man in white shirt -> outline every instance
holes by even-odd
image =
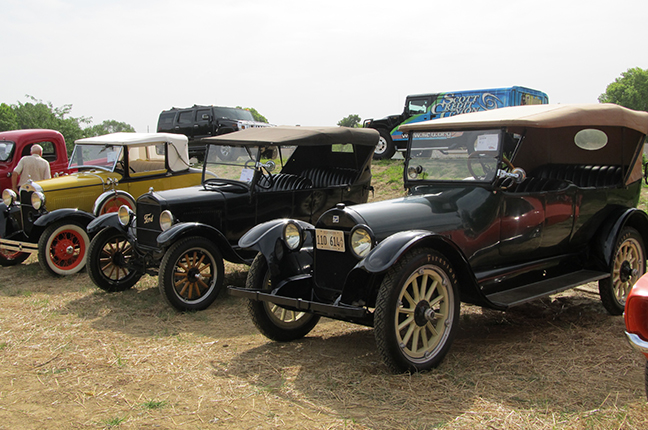
[[[18,192],[19,187],[25,184],[30,179],[34,181],[37,181],[51,178],[50,166],[48,161],[42,158],[43,149],[40,145],[35,144],[30,148],[31,155],[29,156],[22,157],[15,168],[11,177],[13,191]]]

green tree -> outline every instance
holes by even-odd
[[[266,123],[269,121],[254,108],[244,108],[240,106],[235,106],[237,107],[235,108],[248,110],[252,115],[255,121]]]
[[[0,103],[0,131],[14,130],[18,128],[17,119],[16,115],[12,107],[4,103]]]
[[[54,107],[51,102],[45,103],[31,96],[27,95],[31,102],[23,103],[19,102],[15,105],[12,105],[13,110],[16,115],[17,129],[41,128],[57,130],[64,136],[69,154],[74,147],[74,141],[85,136],[80,124],[86,124],[90,122],[92,118],[81,117],[77,118],[68,116],[72,108],[71,104],[64,105],[60,107]]]
[[[645,70],[638,67],[634,68],[630,68],[612,83],[607,86],[605,93],[601,94],[598,99],[600,103],[614,103],[631,109],[643,111],[648,111],[648,69]]]
[[[115,120],[106,120],[100,124],[85,128],[83,131],[84,137],[90,137],[120,132],[135,132],[135,129],[129,124],[123,122],[119,122]]]
[[[338,126],[355,128],[359,127],[359,124],[361,120],[360,116],[356,114],[351,114],[341,120],[337,123]]]

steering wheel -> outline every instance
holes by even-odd
[[[270,171],[265,168],[267,167],[261,167],[260,172],[261,176],[257,182],[257,186],[263,189],[271,189],[274,183],[274,179],[273,176]]]
[[[245,168],[248,169],[254,168],[256,163],[255,160],[250,159],[246,161],[244,165]]]
[[[477,180],[483,180],[490,176],[494,171],[492,164],[486,162],[487,158],[487,154],[482,152],[474,152],[469,155],[467,165],[468,169],[473,178]],[[479,164],[483,173],[482,175],[475,173],[476,164]],[[492,157],[488,156],[488,160],[492,160]]]

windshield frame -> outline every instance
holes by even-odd
[[[115,172],[115,170],[117,163],[124,159],[124,146],[120,145],[110,144],[102,145],[77,143],[74,148],[68,163],[68,169],[88,170],[97,169],[106,171]],[[114,158],[113,162],[108,161],[108,157],[106,157],[106,162],[101,164],[97,163],[85,164],[85,160],[83,160],[83,153],[79,154],[78,151],[83,151],[84,149],[88,149],[92,150],[91,153],[98,150],[97,155],[99,155],[104,151],[111,149],[117,149],[116,156],[111,155],[110,158]],[[94,161],[100,159],[95,157],[95,158],[87,161]],[[78,164],[79,160],[84,164]]]
[[[403,174],[405,188],[409,189],[421,185],[469,185],[490,186],[497,181],[503,154],[506,128],[484,128],[480,129],[416,130],[409,133],[407,149],[405,156]],[[460,171],[449,178],[438,177],[427,177],[420,174],[427,172],[438,172],[433,168],[447,165],[453,166],[454,162],[454,170]],[[487,145],[493,144],[493,135],[497,135],[496,148]],[[445,146],[440,143],[447,140],[450,145]],[[465,172],[462,165],[465,159]],[[433,145],[426,145],[427,141]]]

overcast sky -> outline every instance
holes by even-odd
[[[364,118],[377,118],[401,112],[407,94],[520,85],[547,92],[551,103],[595,103],[608,84],[630,67],[648,68],[648,0],[496,0],[398,1],[182,0],[0,0],[2,27],[0,34],[0,103],[27,102],[26,93],[55,106],[73,104],[72,117],[92,117],[94,124],[110,119],[130,123],[138,132],[155,131],[160,110],[197,104],[254,107],[274,124],[333,125],[351,113]]]

